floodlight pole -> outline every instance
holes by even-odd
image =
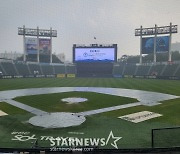
[[[156,50],[157,36],[157,25],[155,23],[155,31],[154,44],[154,54],[153,52],[154,56],[154,63],[156,63]]]
[[[50,63],[52,63],[52,26],[50,29]]]
[[[25,25],[23,25],[23,48],[24,52],[23,59],[24,63],[26,60],[26,49],[25,36]]]
[[[169,42],[169,50],[168,54],[169,53],[168,60],[170,63],[172,59],[171,56],[171,47],[172,33],[172,23],[170,23],[170,29]]]
[[[139,63],[142,64],[142,25],[140,28],[140,59]]]
[[[39,54],[40,56],[39,49],[39,27],[37,27],[37,48],[38,46],[37,53],[37,62],[39,63],[40,62],[39,59]]]

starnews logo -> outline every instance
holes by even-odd
[[[99,147],[103,147],[109,145],[110,145],[115,148],[118,149],[117,141],[118,142],[123,137],[120,137],[114,136],[113,131],[110,131],[110,132],[107,138],[85,138],[67,137],[59,137],[45,136],[41,136],[40,139],[42,141],[49,141],[51,147],[77,147],[82,146],[89,147],[94,146]],[[37,139],[35,134],[31,135],[26,133],[12,133],[14,136],[11,140],[21,141],[22,142],[30,140],[35,140]]]
[[[110,142],[110,145],[117,149],[118,149],[117,142],[123,137],[115,137],[112,131],[111,131],[108,136],[107,138],[83,138],[67,137],[63,137],[51,138],[50,141],[50,146],[54,147],[56,146],[60,147],[58,146],[68,146],[66,147],[70,146],[71,148],[71,146],[75,147],[82,146],[100,146],[102,147],[108,145]]]

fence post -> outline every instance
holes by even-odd
[[[151,147],[154,148],[154,130],[152,128],[151,133]]]

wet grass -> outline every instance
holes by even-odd
[[[1,117],[0,118],[0,147],[31,147],[31,140],[23,142],[12,140],[15,135],[11,134],[13,132],[29,132],[29,136],[35,134],[38,139],[41,146],[50,146],[50,141],[41,140],[42,136],[67,137],[74,136],[79,138],[83,138],[87,137],[92,138],[99,138],[104,137],[106,139],[112,129],[114,136],[121,136],[123,138],[117,142],[119,148],[132,148],[151,147],[151,129],[156,128],[178,126],[180,125],[180,99],[175,99],[162,102],[160,105],[150,107],[144,106],[140,106],[119,110],[94,115],[87,117],[87,120],[81,126],[57,129],[44,129],[39,127],[35,127],[27,123],[27,120],[34,115],[0,101],[0,109],[10,115]],[[0,91],[6,90],[30,88],[49,87],[76,87],[74,86],[82,87],[86,86],[93,87],[109,87],[120,88],[135,89],[165,93],[180,96],[180,81],[171,80],[137,79],[125,79],[103,78],[78,78],[70,79],[45,78],[41,79],[6,79],[0,80]],[[32,96],[34,97],[27,96],[15,99],[26,104],[48,111],[65,111],[74,112],[85,111],[91,109],[99,108],[133,102],[136,100],[122,97],[100,94],[81,92],[73,92],[69,93],[52,94]],[[136,124],[117,118],[118,117],[124,115],[146,110],[162,114],[163,116],[149,120]],[[89,99],[89,103],[76,104],[68,106],[68,105],[60,101],[61,98],[70,97],[86,97]],[[113,148],[110,143],[103,148]],[[70,132],[81,133],[83,134],[70,134]]]
[[[126,104],[136,102],[138,101],[136,99],[123,97],[109,95],[105,94],[101,94],[92,92],[63,92],[65,93],[47,94],[39,95],[27,96],[19,97],[15,98],[15,100],[24,104],[40,109],[44,111],[51,112],[80,112],[92,110],[97,109],[114,106]],[[67,104],[67,102],[64,102],[60,100],[64,98],[68,98],[70,97],[83,97],[89,99],[85,102],[83,102],[76,104]]]

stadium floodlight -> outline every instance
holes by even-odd
[[[177,27],[179,26],[175,25],[170,25],[172,26],[168,26],[156,27],[156,30],[155,27],[148,28],[144,28],[140,29],[142,28],[135,29],[135,36],[142,36],[140,35],[145,36],[149,35],[153,35],[157,34],[155,35],[165,34],[176,33],[178,32]]]
[[[146,28],[142,28],[142,25],[140,28],[136,29],[135,30],[135,36],[140,36],[140,64],[142,64],[142,59],[143,49],[142,45],[143,47],[143,38],[144,40],[143,36],[145,36],[154,35],[153,40],[154,40],[153,43],[154,45],[152,46],[153,50],[154,58],[154,63],[156,63],[156,55],[157,49],[156,45],[157,39],[158,38],[157,35],[162,35],[167,34],[165,35],[169,34],[169,36],[168,41],[169,39],[168,45],[167,45],[169,49],[168,48],[169,56],[168,61],[171,61],[171,38],[173,33],[177,33],[178,31],[178,25],[172,25],[172,24],[171,22],[169,26],[164,26],[158,27],[156,24],[155,27]]]
[[[23,35],[24,52],[24,61],[26,61],[27,49],[26,40],[26,36],[36,37],[37,39],[36,44],[33,44],[34,51],[37,47],[37,52],[33,51],[33,53],[37,54],[37,62],[39,62],[40,46],[39,48],[40,42],[40,38],[38,37],[49,37],[50,39],[49,41],[47,40],[46,42],[50,42],[46,44],[46,45],[50,52],[49,51],[50,55],[50,63],[52,63],[52,37],[57,37],[57,30],[52,30],[52,28],[48,29],[50,30],[44,29],[39,29],[39,27],[35,28],[37,29],[29,28],[25,28],[25,26],[21,27],[18,27],[18,35]],[[32,44],[29,44],[29,48],[32,48]],[[49,44],[49,48],[48,46]]]
[[[38,29],[40,30],[36,29],[28,28],[24,28],[18,27],[18,35],[34,36],[49,37],[57,37],[57,30],[52,30]]]

